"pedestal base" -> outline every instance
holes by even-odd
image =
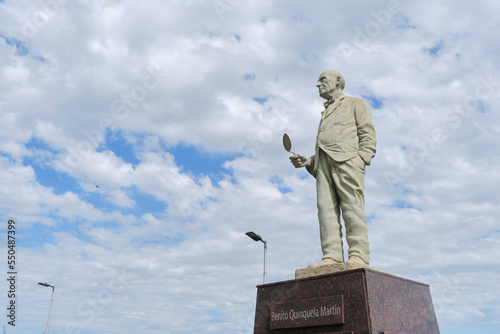
[[[342,262],[344,263],[339,263],[314,267],[310,266],[302,269],[297,269],[295,272],[295,279],[299,279],[304,278],[316,276],[336,273],[344,271],[364,268],[374,270],[368,266],[356,263]]]
[[[428,285],[366,268],[362,268],[338,273],[269,284],[258,286],[254,334],[328,333],[363,334],[440,334]]]

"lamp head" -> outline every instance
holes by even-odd
[[[54,288],[54,286],[50,285],[51,284],[39,282],[38,284],[42,286]]]
[[[246,235],[253,239],[255,241],[262,241],[262,242],[264,241],[261,236],[251,231],[250,232],[246,232]]]

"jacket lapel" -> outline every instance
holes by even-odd
[[[322,119],[324,119],[330,115],[333,114],[336,109],[341,105],[343,100],[345,97],[346,96],[342,94],[338,96],[337,97],[331,106],[329,106],[325,112],[324,111]]]

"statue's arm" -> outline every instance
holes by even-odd
[[[308,158],[307,156],[299,154],[294,154],[293,156],[289,157],[291,161],[295,168],[300,168],[305,167],[309,173],[315,177],[314,170],[314,161],[315,157],[314,155]]]
[[[362,100],[357,104],[355,108],[355,116],[357,127],[357,132],[359,140],[359,149],[358,153],[367,165],[370,165],[371,159],[375,156],[376,150],[376,136],[374,127],[372,123],[370,109],[366,101]]]
[[[315,155],[309,157],[308,162],[310,163],[305,166],[308,172],[314,177],[316,177],[313,172],[314,170],[314,165]]]

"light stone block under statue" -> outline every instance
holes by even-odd
[[[376,152],[376,138],[369,107],[363,99],[345,96],[343,92],[345,81],[341,73],[329,69],[321,74],[316,85],[319,90],[319,95],[326,100],[319,125],[314,156],[308,157],[297,153],[290,157],[292,164],[297,168],[304,167],[316,178],[317,202],[321,244],[323,255],[321,262],[296,271],[296,279],[369,266],[369,248],[366,219],[364,208],[364,184],[365,166],[369,165]],[[340,218],[341,213],[345,224],[349,259],[345,263],[343,255],[342,228]]]

